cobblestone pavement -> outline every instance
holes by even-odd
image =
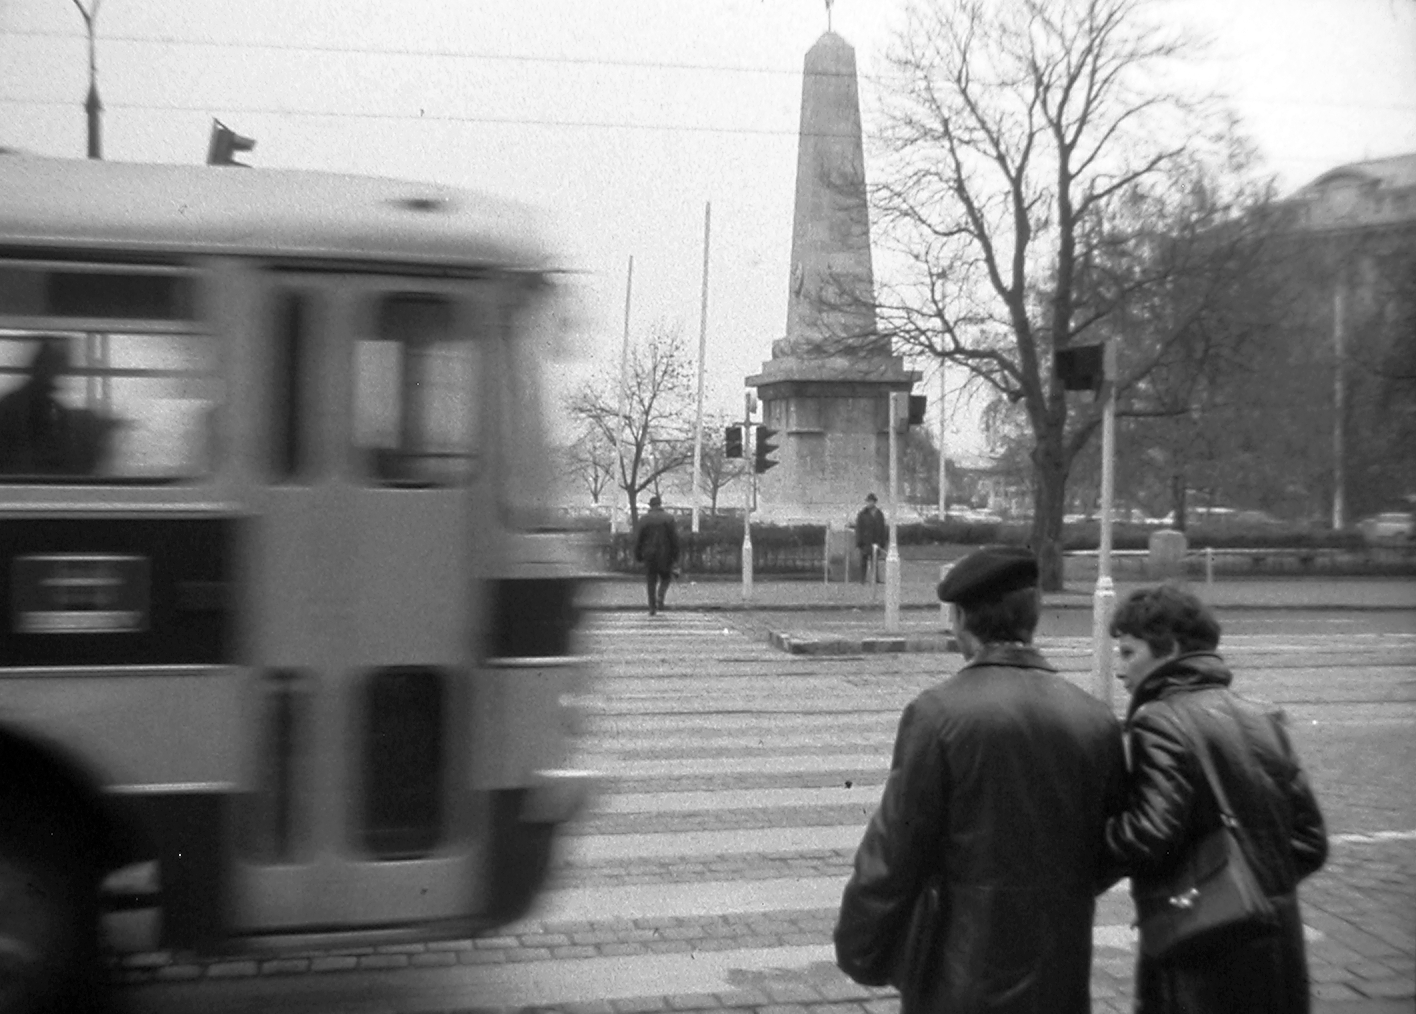
[[[553,1009],[581,1014],[650,1014],[661,1011],[751,1011],[755,1014],[894,1014],[899,1006],[893,990],[855,986],[835,968],[829,943],[837,905],[864,822],[878,798],[899,711],[914,694],[959,662],[949,655],[905,654],[868,658],[791,656],[771,648],[750,625],[718,613],[678,611],[654,619],[622,611],[596,615],[589,634],[603,665],[596,686],[583,698],[587,730],[583,763],[602,772],[605,788],[591,811],[564,836],[551,887],[533,914],[493,935],[471,940],[257,957],[248,954],[201,960],[182,954],[134,955],[120,969],[135,1009],[149,1014],[303,1011],[427,1014],[434,1011]],[[1230,638],[1224,647],[1247,693],[1282,704],[1325,811],[1334,843],[1328,865],[1301,887],[1316,1010],[1322,1014],[1378,1014],[1411,1010],[1416,987],[1416,801],[1407,781],[1416,761],[1416,639],[1398,624],[1388,633],[1313,633],[1298,624],[1290,631]],[[1094,932],[1093,1011],[1130,1011],[1134,945],[1129,898],[1121,887],[1100,898]],[[1085,685],[1089,660],[1087,638],[1055,637],[1041,644],[1067,677]]]

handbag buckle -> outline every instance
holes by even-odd
[[[1193,907],[1199,895],[1199,890],[1193,887],[1183,893],[1169,897],[1170,904],[1176,908],[1185,909],[1189,909]]]

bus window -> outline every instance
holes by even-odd
[[[70,481],[87,476],[120,481],[162,481],[206,475],[212,468],[213,416],[218,386],[211,375],[213,352],[209,337],[195,335],[106,333],[39,333],[5,330],[0,331],[0,477],[8,481]]]
[[[456,331],[454,305],[445,298],[422,294],[394,294],[383,298],[376,315],[378,331],[374,337],[361,340],[356,344],[354,442],[367,464],[368,474],[379,484],[397,486],[453,486],[467,482],[474,473],[476,462],[476,426],[478,407],[479,345]]]

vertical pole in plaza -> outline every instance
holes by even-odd
[[[693,489],[691,531],[696,535],[700,530],[700,508],[702,472],[703,406],[709,271],[709,246],[711,203],[705,201],[704,247],[699,347],[698,355],[695,435],[693,465]]]
[[[1098,556],[1098,574],[1094,593],[1093,640],[1096,680],[1095,695],[1110,707],[1112,700],[1112,651],[1109,632],[1109,624],[1115,601],[1115,592],[1112,577],[1112,521],[1114,489],[1116,371],[1116,352],[1114,338],[1105,342],[1103,390],[1102,459],[1100,538]]]
[[[902,395],[896,392],[889,392],[889,437],[888,441],[890,514],[888,520],[889,531],[885,570],[885,629],[889,634],[899,631],[900,590],[900,562],[897,539],[899,505],[897,491],[897,411]]]
[[[945,360],[939,359],[939,464],[939,481],[938,510],[941,521],[947,518],[947,469],[946,446],[946,419],[945,415],[946,393]]]
[[[749,391],[745,396],[744,432],[743,438],[745,469],[745,490],[743,524],[744,530],[741,552],[742,562],[742,597],[744,601],[751,599],[753,584],[753,553],[750,529],[754,486],[756,481],[755,460],[755,447],[750,450],[749,445],[754,439],[752,432],[752,395]]]
[[[1333,470],[1332,530],[1341,531],[1345,524],[1345,450],[1344,421],[1346,400],[1345,393],[1345,307],[1344,277],[1339,273],[1334,292],[1333,312],[1334,318],[1334,360]]]
[[[618,471],[617,480],[622,486],[625,498],[624,515],[628,519],[629,490],[623,487],[625,467],[623,450],[628,380],[628,367],[633,258],[631,254],[628,263],[626,290],[624,330],[622,347],[614,437],[616,460]],[[610,529],[612,535],[620,529],[620,496],[616,490],[611,512]]]

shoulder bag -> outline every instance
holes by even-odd
[[[1136,897],[1141,950],[1146,957],[1163,958],[1178,956],[1184,950],[1249,930],[1263,931],[1277,923],[1276,911],[1260,885],[1243,846],[1243,832],[1214,769],[1206,746],[1183,707],[1174,710],[1187,733],[1219,809],[1221,825],[1197,841],[1172,875]]]

